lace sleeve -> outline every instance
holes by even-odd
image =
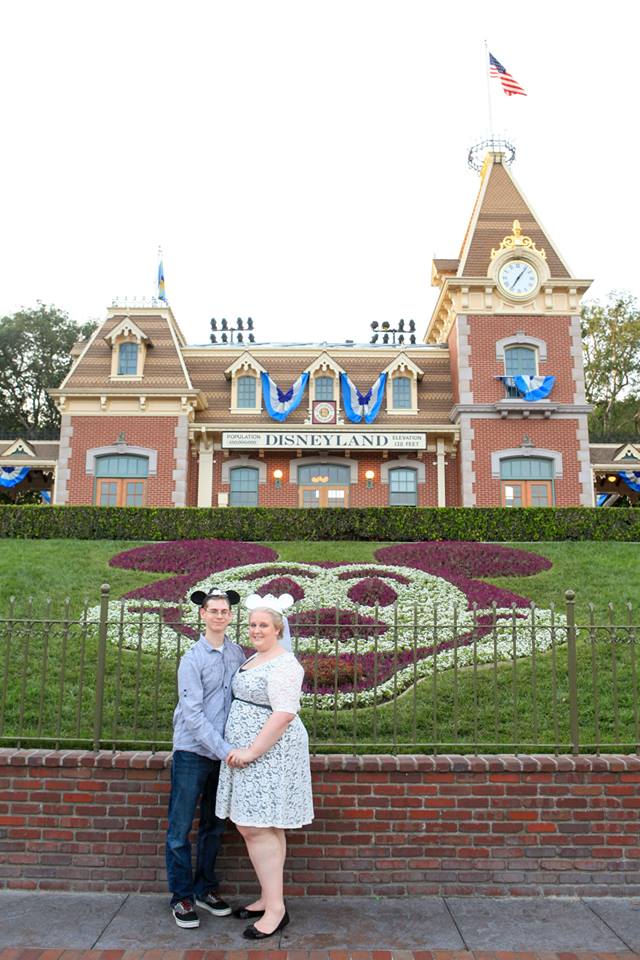
[[[273,710],[297,714],[300,709],[300,696],[304,673],[303,668],[293,655],[283,655],[270,671],[267,683],[267,692],[269,701]]]

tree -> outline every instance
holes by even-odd
[[[631,405],[638,399],[637,394],[640,389],[640,308],[635,298],[629,292],[612,292],[607,303],[603,305],[596,301],[582,305],[581,326],[585,367],[585,385],[587,400],[595,405],[594,417],[604,435],[611,429],[617,404],[631,400]]]
[[[640,436],[640,396],[631,394],[620,400],[616,400],[610,408],[607,419],[605,424],[603,418],[606,411],[603,407],[597,405],[591,414],[589,420],[589,433],[592,441],[617,441],[634,440]]]
[[[0,429],[27,433],[49,427],[54,428],[59,425],[59,414],[47,392],[48,388],[58,387],[71,367],[70,351],[76,341],[87,337],[97,327],[94,321],[79,326],[64,312],[53,306],[40,303],[36,308],[21,310],[12,315],[0,318]]]

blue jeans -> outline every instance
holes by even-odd
[[[169,888],[172,894],[171,905],[185,899],[193,901],[197,898],[217,889],[218,881],[215,871],[215,864],[226,822],[215,815],[216,794],[220,767],[220,762],[191,752],[177,750],[173,754],[166,848],[166,863]],[[197,842],[197,853],[195,877],[192,872],[191,844],[189,837],[199,797],[200,801],[200,818]]]

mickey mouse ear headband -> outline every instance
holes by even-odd
[[[285,593],[278,597],[270,594],[263,596],[257,594],[253,594],[247,597],[244,602],[246,607],[251,611],[257,609],[267,609],[275,612],[281,615],[295,602],[292,595]]]
[[[219,599],[223,598],[227,600],[230,606],[237,605],[240,601],[240,595],[234,590],[230,589],[225,591],[217,588],[213,588],[208,591],[196,591],[190,595],[190,600],[199,607],[203,607],[208,600],[213,599]]]

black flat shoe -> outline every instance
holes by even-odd
[[[254,924],[249,925],[243,932],[243,937],[252,940],[261,940],[272,936],[284,928],[290,921],[290,919],[287,911],[285,910],[284,916],[278,925],[271,931],[267,933],[261,931],[256,928]]]
[[[233,916],[240,919],[249,919],[262,917],[264,914],[264,910],[252,910],[245,907],[237,907],[232,912]]]

